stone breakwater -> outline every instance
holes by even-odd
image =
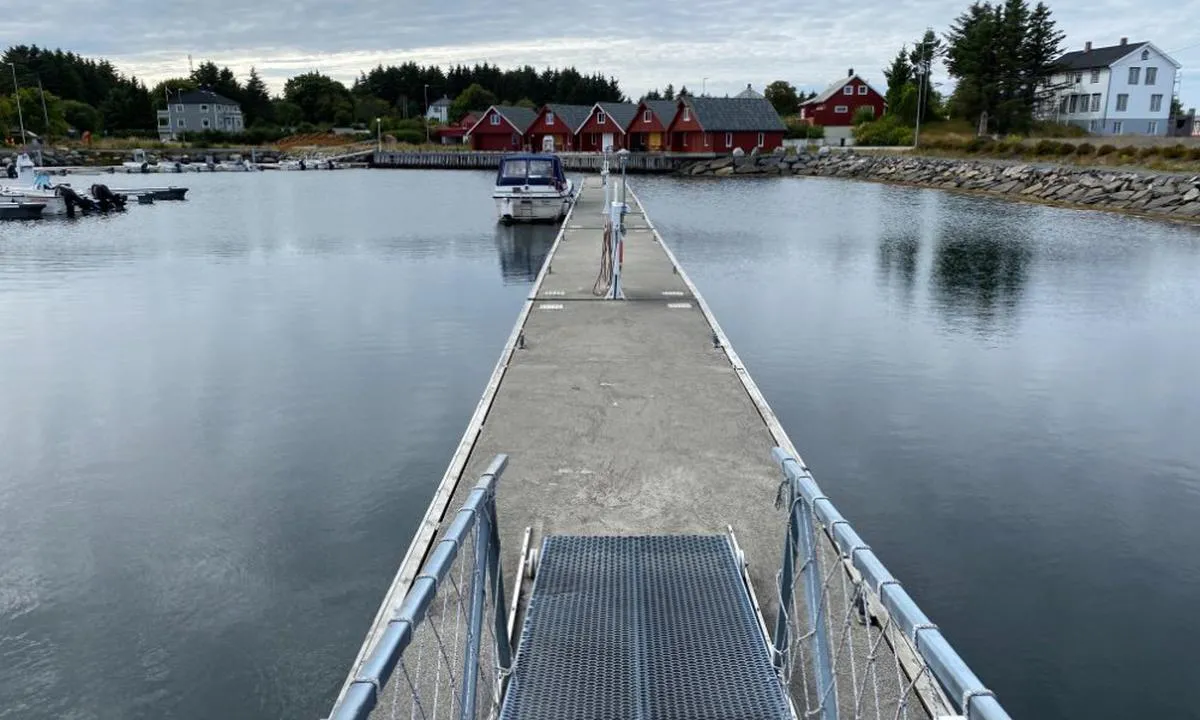
[[[850,151],[792,155],[778,154],[721,158],[693,163],[680,169],[680,174],[695,176],[795,175],[852,178],[947,189],[972,191],[1015,199],[1143,214],[1200,222],[1200,178],[1143,171],[1118,171],[1099,168],[1082,168],[906,156],[863,154]]]
[[[42,150],[42,164],[47,167],[104,166],[114,166],[133,159],[133,150],[111,150],[52,148],[47,147]],[[250,151],[237,149],[189,150],[148,151],[145,156],[149,162],[204,162],[210,154],[215,162],[230,160],[236,155],[246,158],[250,158]],[[278,160],[282,153],[272,150],[257,150],[255,156],[259,162],[272,162]],[[0,153],[0,166],[15,161],[17,151],[3,149]],[[30,151],[30,156],[37,162],[37,151]]]

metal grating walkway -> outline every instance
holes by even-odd
[[[670,535],[621,537],[549,536],[543,542],[535,583],[521,636],[516,665],[500,716],[501,720],[759,720],[792,717],[727,537]]]

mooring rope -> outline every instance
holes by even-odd
[[[599,274],[591,292],[596,296],[604,296],[611,289],[613,278],[612,247],[611,243],[612,233],[611,217],[606,217],[604,229],[602,236],[602,248]]]

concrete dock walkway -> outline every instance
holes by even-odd
[[[631,193],[622,277],[626,301],[606,301],[592,293],[601,264],[605,196],[598,177],[589,177],[541,273],[479,406],[374,625],[354,670],[399,604],[438,532],[441,519],[451,516],[495,455],[505,452],[511,460],[496,493],[505,583],[511,594],[521,576],[518,561],[526,528],[532,528],[535,545],[545,535],[715,534],[732,528],[748,562],[749,574],[769,628],[774,623],[786,514],[774,506],[782,476],[770,453],[773,446],[796,452],[718,325]],[[892,678],[873,689],[896,698],[904,694],[894,655],[879,660],[878,675]],[[925,717],[921,704],[910,699],[903,717]],[[837,567],[837,557],[827,548],[824,568]]]

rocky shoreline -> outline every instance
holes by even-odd
[[[133,159],[133,150],[115,150],[73,149],[64,147],[54,148],[47,147],[42,149],[42,162],[45,167],[114,166]],[[160,162],[205,162],[210,154],[215,162],[234,160],[234,156],[249,157],[251,151],[244,149],[223,149],[206,149],[147,151],[146,158],[151,163]],[[255,156],[261,162],[277,162],[281,153],[275,150],[255,149]],[[0,154],[0,166],[14,161],[17,153],[11,150],[2,150]],[[37,160],[36,151],[30,154]]]
[[[691,176],[731,176],[786,175],[852,178],[944,189],[972,191],[1012,199],[1149,215],[1200,223],[1200,178],[1145,171],[1119,171],[1101,168],[1083,168],[895,155],[864,154],[852,151],[830,152],[827,148],[824,153],[778,154],[721,158],[697,162],[681,168],[679,174]]]

